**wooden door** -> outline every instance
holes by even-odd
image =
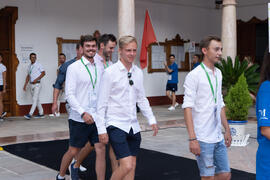
[[[16,99],[16,72],[18,64],[18,60],[15,53],[15,24],[18,17],[18,8],[16,7],[6,7],[0,10],[0,51],[3,55],[3,63],[7,68],[7,91],[4,95],[4,109],[8,114],[8,116],[14,116],[19,114],[18,107]]]

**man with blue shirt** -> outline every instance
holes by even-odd
[[[179,104],[176,101],[176,97],[175,92],[177,91],[178,75],[178,67],[176,63],[175,62],[175,55],[173,54],[172,53],[169,57],[170,63],[171,63],[168,67],[166,60],[164,63],[165,69],[169,76],[166,87],[166,94],[171,101],[172,101],[172,105],[167,109],[170,111],[171,111],[175,110],[175,106],[176,108]]]

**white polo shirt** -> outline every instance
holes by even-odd
[[[1,63],[0,64],[0,85],[3,85],[3,72],[7,71],[6,70],[6,66]]]
[[[213,71],[204,65],[205,68],[208,73],[213,86],[214,92],[216,89],[216,75],[217,77],[218,86],[217,89],[217,103],[215,104],[214,98],[211,89],[207,76],[203,68],[199,66],[193,70],[186,76],[184,84],[184,100],[182,108],[192,108],[192,115],[196,137],[200,141],[208,143],[214,143],[219,142],[223,139],[222,130],[221,118],[220,114],[221,112],[221,108],[225,106],[222,95],[222,76],[221,71],[217,68],[214,69],[214,75]],[[217,107],[217,113],[218,115],[216,119],[215,112],[215,107]]]
[[[147,99],[145,95],[143,84],[143,74],[141,70],[135,65],[133,65],[129,72],[132,74],[130,79],[135,83],[131,86],[129,83],[128,72],[120,60],[118,62],[109,67],[105,69],[102,79],[98,101],[97,109],[98,117],[98,121],[96,121],[97,128],[98,130],[98,134],[103,134],[107,132],[105,127],[112,125],[128,133],[132,127],[134,134],[141,130],[137,119],[136,104],[139,106],[142,113],[147,119],[150,125],[155,124],[156,120],[154,116],[151,108]]]
[[[102,73],[101,68],[97,66],[95,58],[94,59],[94,64],[90,63],[83,55],[82,59],[83,63],[79,60],[75,61],[75,62],[68,66],[66,75],[65,88],[65,92],[66,98],[71,108],[69,115],[69,119],[79,122],[85,122],[81,117],[82,113],[86,112],[90,114],[96,121],[96,104],[97,98],[99,91],[100,78]],[[91,74],[92,78],[94,84],[96,78],[96,81],[94,90],[91,79],[87,69],[86,69],[85,65],[87,66]]]
[[[30,82],[32,82],[41,75],[42,72],[45,71],[43,67],[39,62],[35,61],[35,62],[34,64],[30,64],[28,68],[28,73],[30,77]]]

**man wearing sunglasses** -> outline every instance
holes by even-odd
[[[101,84],[100,89],[97,108],[98,120],[96,121],[99,137],[99,141],[106,144],[109,139],[119,163],[119,167],[112,174],[111,180],[134,179],[136,163],[136,157],[139,151],[141,139],[140,130],[141,130],[137,119],[136,108],[136,102],[140,108],[142,113],[146,117],[154,132],[154,137],[158,131],[157,123],[145,94],[143,84],[143,72],[136,66],[133,63],[135,59],[137,50],[137,40],[131,36],[124,36],[119,39],[119,46],[120,60],[116,63],[105,70]]]

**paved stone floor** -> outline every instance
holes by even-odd
[[[175,110],[177,111],[170,112],[167,110],[168,106],[153,106],[153,111],[157,119],[160,129],[159,134],[155,137],[153,137],[146,120],[142,117],[141,113],[138,114],[138,118],[142,129],[142,146],[140,147],[187,158],[194,159],[194,156],[189,152],[188,145],[188,137],[183,118],[183,111],[180,107]],[[24,120],[23,117],[10,117],[5,119],[5,121],[0,123],[0,146],[10,144],[26,142],[43,141],[62,139],[68,138],[68,131],[67,114],[61,114],[61,116],[56,118],[47,116],[43,119],[38,119]],[[11,180],[54,180],[57,172],[53,170],[13,155],[3,150],[0,153],[0,179]],[[255,173],[255,158],[257,146],[256,135],[256,121],[254,121],[254,108],[251,108],[249,116],[251,120],[247,123],[246,133],[250,134],[249,144],[245,147],[230,147],[228,150],[231,167],[237,169],[253,173]]]

